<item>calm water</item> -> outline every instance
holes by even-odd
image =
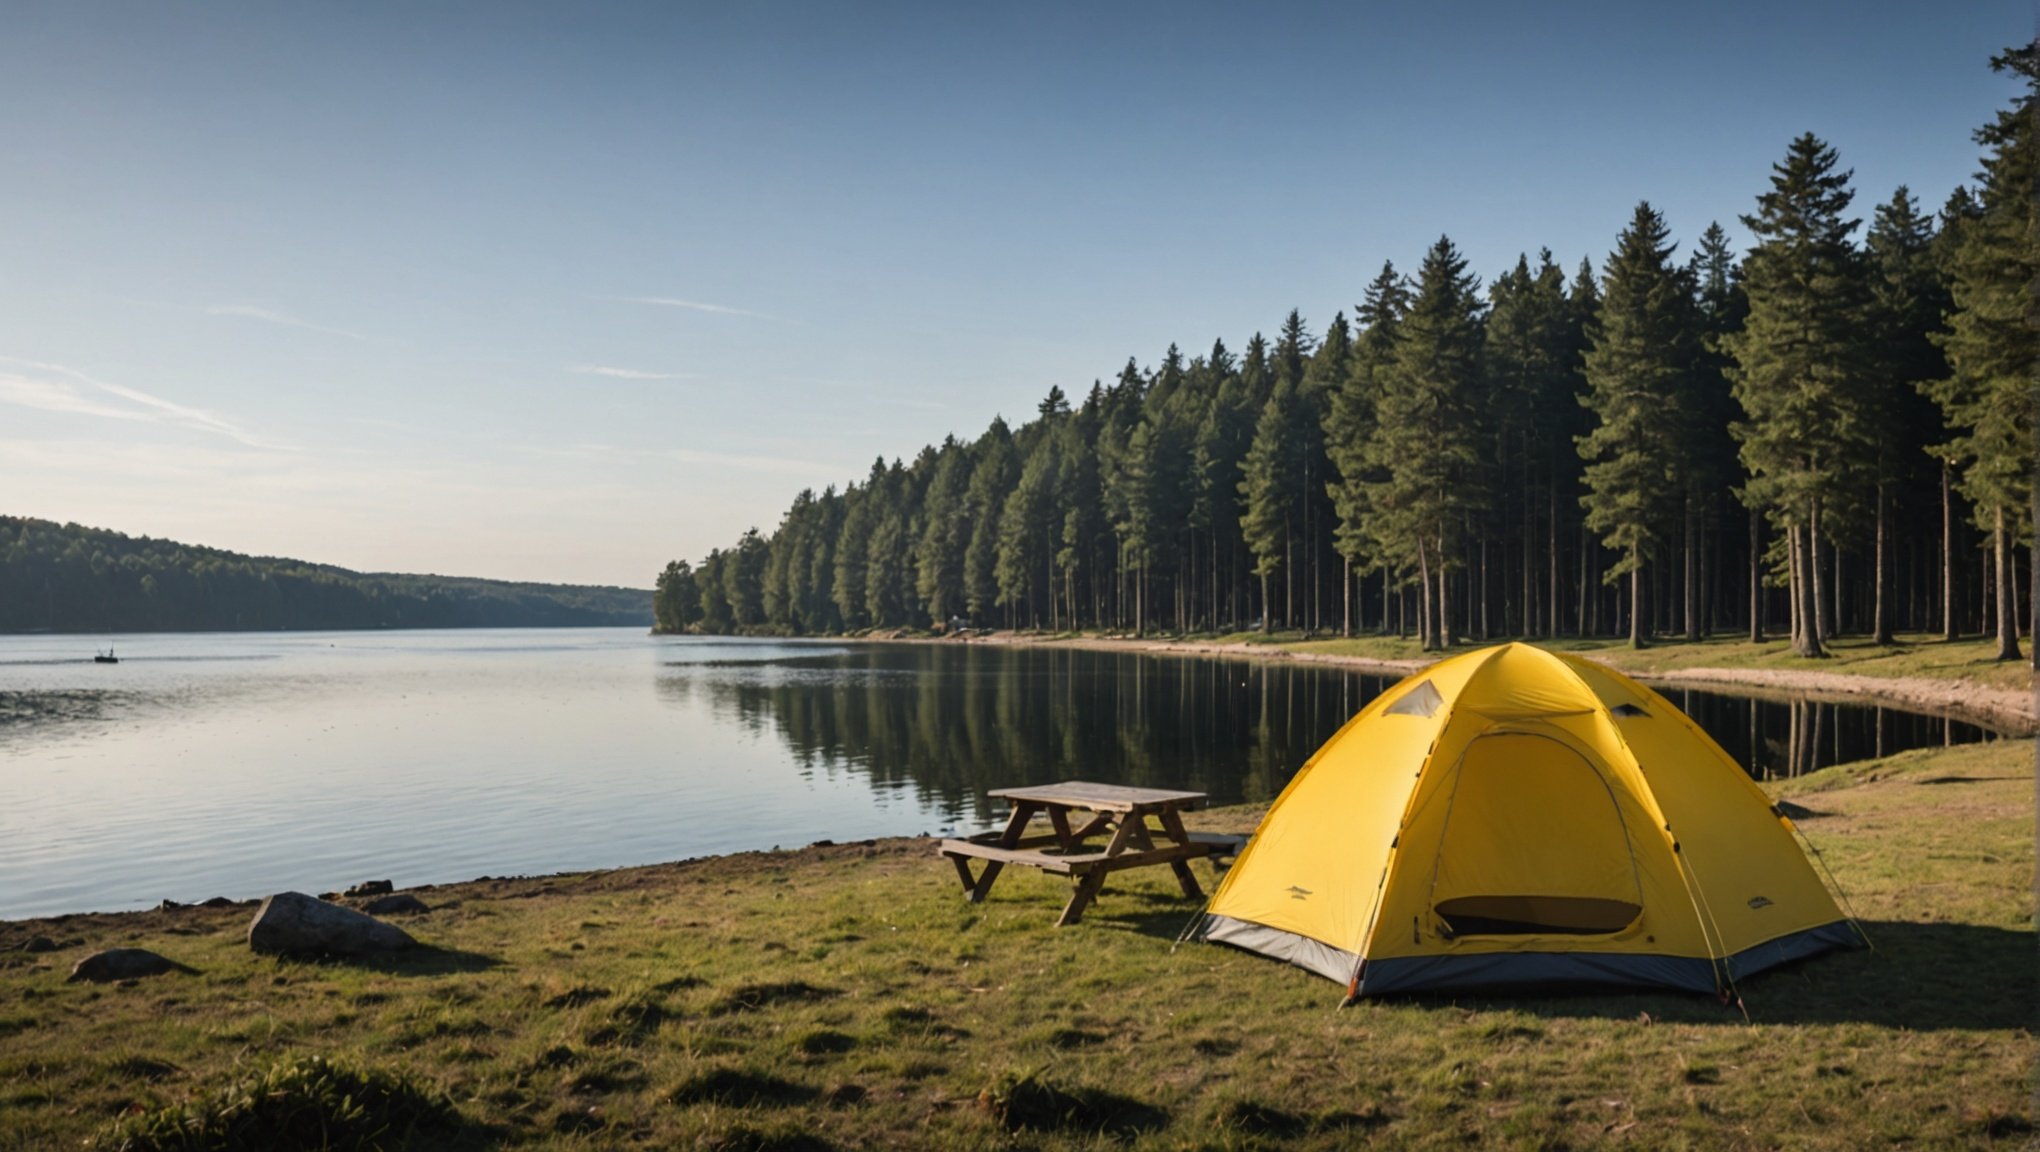
[[[151,906],[163,898],[247,897],[291,887],[320,892],[372,877],[409,884],[642,863],[751,848],[984,827],[997,815],[983,798],[987,788],[1076,777],[1207,790],[1217,803],[1271,798],[1312,750],[1388,682],[1336,668],[1059,650],[658,639],[625,629],[202,635],[123,639],[118,666],[91,664],[91,637],[0,637],[0,917]],[[1869,707],[1750,700],[1693,691],[1672,696],[1758,774],[1784,774],[1921,745],[1983,739],[1973,726]]]

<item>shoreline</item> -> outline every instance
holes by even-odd
[[[392,1083],[441,1102],[433,1146],[994,1149],[1025,1139],[1045,1149],[1174,1147],[1271,1115],[1303,1138],[1254,1139],[1272,1148],[1520,1141],[1526,1116],[1546,1143],[1600,1146],[1617,1120],[1647,1146],[1728,1128],[1778,1142],[1857,1147],[1892,1141],[1881,1115],[1906,1116],[1908,1144],[1966,1147],[2031,1130],[2030,1069],[2032,780],[2023,749],[2001,744],[1924,749],[1767,785],[1766,793],[1799,803],[1879,951],[1844,950],[1747,983],[1747,1019],[1704,996],[1625,989],[1385,999],[1337,1012],[1340,988],[1296,967],[1219,945],[1173,946],[1195,908],[1164,868],[1125,871],[1074,928],[1055,927],[1067,884],[1023,870],[971,905],[927,838],[880,838],[613,869],[407,887],[428,909],[390,915],[420,946],[366,959],[281,960],[247,946],[251,905],[87,914],[0,925],[0,1040],[0,1070],[28,1086],[0,1099],[7,1147],[105,1146],[141,1124],[162,1132],[203,1119],[206,1100],[247,1099],[305,1111],[346,1094],[389,1125],[410,1119],[359,1086]],[[145,948],[178,967],[113,983],[66,982],[75,961],[107,948]],[[1208,830],[1246,830],[1258,813],[1248,804],[1191,814]],[[1045,1101],[1053,1128],[1011,1124],[999,1101]],[[1101,1127],[1133,1109],[1143,1127],[1100,1140]],[[1364,1110],[1317,1123],[1328,1098]],[[1568,1110],[1546,1110],[1552,1084],[1580,1101]]]
[[[2027,738],[2040,733],[2040,691],[2022,692],[1954,678],[1890,677],[1818,670],[1702,667],[1651,671],[1631,669],[1591,652],[1574,653],[1606,665],[1651,687],[1720,685],[1750,688],[1754,694],[1796,694],[1831,703],[1871,703],[1946,717],[1988,728],[2007,738]],[[962,639],[897,636],[840,638],[854,643],[951,644],[961,643],[1147,653],[1178,656],[1314,663],[1397,677],[1409,675],[1443,658],[1403,659],[1302,651],[1275,644],[1166,639],[1048,636],[1014,632],[996,632],[986,636]]]

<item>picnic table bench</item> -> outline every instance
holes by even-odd
[[[1232,855],[1243,838],[1188,833],[1182,824],[1181,813],[1204,805],[1205,793],[1142,788],[1078,781],[989,791],[989,796],[1007,801],[1012,808],[1004,829],[942,841],[940,852],[953,863],[969,901],[982,903],[1006,864],[1024,865],[1075,878],[1074,891],[1057,922],[1059,926],[1076,923],[1102,889],[1107,874],[1128,868],[1168,864],[1187,899],[1201,899],[1203,894],[1188,864],[1192,859]],[[1029,823],[1044,814],[1049,829],[1029,835]],[[1103,836],[1103,844],[1086,843]]]

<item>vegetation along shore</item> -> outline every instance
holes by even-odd
[[[874,463],[855,483],[798,494],[776,527],[661,572],[655,610],[660,630],[805,634],[956,625],[1175,633],[1278,628],[1416,636],[1427,650],[1467,637],[1786,637],[1801,656],[1825,656],[1840,636],[1989,635],[1997,659],[2020,659],[2036,610],[2034,329],[2013,322],[2040,267],[2035,245],[2039,48],[2008,49],[1991,63],[2021,94],[1973,134],[1982,154],[1977,183],[1926,194],[1899,186],[1859,216],[1852,174],[1834,148],[1810,132],[1792,140],[1740,217],[1755,243],[1740,253],[1711,225],[1682,259],[1665,216],[1641,202],[1603,260],[1568,267],[1546,249],[1482,283],[1447,236],[1426,251],[1413,278],[1385,263],[1354,307],[1316,331],[1294,310],[1274,334],[1125,366],[1087,390],[1051,387],[1031,418]]]
[[[651,620],[647,591],[616,587],[542,584],[432,575],[366,573],[293,559],[252,556],[213,548],[31,518],[0,516],[0,633],[49,632],[135,633],[164,631],[321,630],[397,628],[589,626],[644,626]]]
[[[1857,637],[1832,640],[1829,658],[1817,661],[1797,657],[1784,639],[1754,645],[1738,639],[1656,645],[1639,650],[1609,639],[1544,641],[1545,647],[1589,655],[1660,687],[1715,685],[1764,692],[1868,701],[1902,709],[1954,715],[2018,737],[2040,732],[2040,700],[2031,671],[2022,664],[1998,661],[1988,638],[1949,643],[1928,636],[1901,636],[1882,646]],[[1098,633],[983,632],[944,638],[890,630],[861,637],[880,641],[1049,645],[1178,655],[1286,659],[1335,664],[1393,676],[1409,674],[1438,658],[1411,638],[1307,639],[1296,633],[1245,633],[1226,636],[1144,637]]]
[[[1166,874],[1117,878],[1077,928],[1053,928],[1063,882],[1022,874],[973,907],[925,838],[831,845],[576,875],[498,879],[412,890],[430,911],[394,919],[429,947],[368,962],[292,961],[254,955],[245,944],[252,904],[0,923],[0,1149],[245,1147],[220,1134],[316,1120],[339,1141],[372,1129],[387,1146],[423,1148],[1344,1148],[1366,1138],[1386,1147],[2023,1147],[2032,1139],[2034,786],[2029,747],[2004,742],[1906,753],[1765,785],[1794,805],[1875,944],[1751,979],[1743,989],[1750,1020],[1706,997],[1640,994],[1390,1000],[1337,1009],[1338,989],[1304,971],[1216,945],[1173,945],[1192,909]],[[192,969],[112,985],[64,982],[77,958],[114,945],[148,948]],[[1203,829],[1249,830],[1256,808],[1199,813]]]

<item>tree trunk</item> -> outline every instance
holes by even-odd
[[[1419,616],[1418,627],[1420,646],[1425,651],[1434,650],[1433,633],[1432,590],[1428,550],[1423,543],[1419,542],[1418,556],[1419,562]]]
[[[1996,658],[2002,662],[2021,659],[2017,631],[2017,598],[2011,568],[2013,546],[2009,541],[2006,508],[2000,503],[1994,510],[1994,551],[1997,646]]]
[[[1890,564],[1888,533],[1888,504],[1885,484],[1879,483],[1876,494],[1875,552],[1873,643],[1886,647],[1893,642],[1891,623],[1889,570]]]
[[[1941,466],[1942,528],[1942,619],[1944,640],[1950,642],[1958,640],[1960,632],[1957,620],[1957,578],[1953,508],[1950,464],[1944,459]]]
[[[1630,572],[1630,615],[1629,642],[1632,649],[1640,649],[1646,646],[1646,630],[1643,623],[1644,589],[1644,570],[1640,557],[1640,546],[1632,545],[1630,559],[1632,566]]]
[[[1559,635],[1561,622],[1559,602],[1560,568],[1556,483],[1554,478],[1548,504],[1548,581],[1547,596],[1549,617],[1546,636],[1554,639]]]
[[[1437,571],[1436,575],[1437,587],[1436,599],[1438,612],[1436,639],[1439,650],[1449,649],[1454,641],[1451,617],[1448,578],[1449,569],[1445,561],[1444,541],[1441,534],[1439,542]]]
[[[1794,647],[1795,654],[1812,659],[1826,656],[1820,629],[1822,601],[1817,560],[1818,534],[1811,517],[1809,523],[1794,532],[1799,538],[1796,550],[1798,558],[1797,570],[1794,574],[1794,591],[1797,598],[1798,616]]]
[[[1265,570],[1261,575],[1262,610],[1260,625],[1260,631],[1265,634],[1270,630],[1271,620],[1272,615],[1268,601],[1270,582]]]
[[[1598,633],[1598,596],[1595,595],[1593,581],[1598,574],[1591,570],[1593,547],[1586,526],[1582,521],[1581,530],[1580,628],[1582,638]]]
[[[1828,626],[1831,619],[1831,609],[1822,580],[1820,536],[1820,508],[1816,501],[1809,517],[1807,557],[1809,583],[1812,597],[1811,612],[1808,623],[1813,645],[1821,655],[1825,655],[1825,643],[1831,633]]]
[[[1788,627],[1792,649],[1796,654],[1802,645],[1801,636],[1802,618],[1800,609],[1804,590],[1801,554],[1801,536],[1798,526],[1789,526],[1787,539],[1788,551]]]
[[[1352,620],[1353,589],[1350,558],[1342,557],[1343,563],[1341,580],[1342,636],[1349,639],[1353,635]]]
[[[1698,506],[1692,494],[1688,493],[1685,503],[1683,561],[1683,604],[1685,637],[1688,642],[1697,642],[1700,637],[1698,583],[1698,530]]]
[[[1518,615],[1520,634],[1527,638],[1537,634],[1534,563],[1534,520],[1531,476],[1532,470],[1529,436],[1526,430],[1524,437],[1524,460],[1522,498],[1522,581],[1520,611]],[[1505,618],[1504,629],[1509,628],[1509,621]]]
[[[1490,626],[1489,611],[1490,592],[1489,587],[1488,542],[1484,535],[1480,545],[1480,585],[1479,630],[1484,641],[1492,638],[1493,634]]]
[[[1762,539],[1761,532],[1761,514],[1752,508],[1749,513],[1749,639],[1752,644],[1759,644],[1765,641],[1761,570]]]

